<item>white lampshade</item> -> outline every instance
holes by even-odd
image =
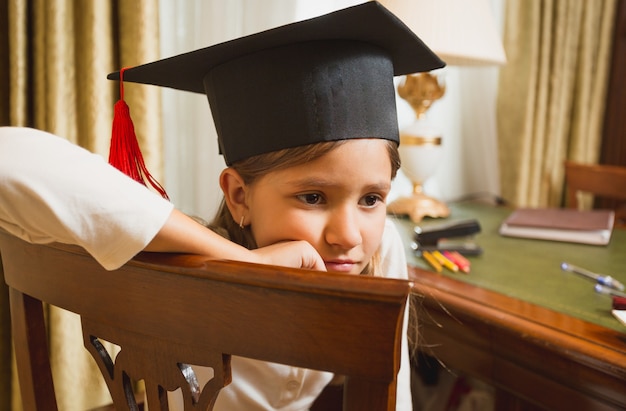
[[[443,60],[449,65],[501,65],[506,63],[506,57],[502,44],[488,0],[377,0],[395,14],[406,24]]]

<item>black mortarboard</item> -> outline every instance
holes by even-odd
[[[325,141],[374,137],[398,142],[398,127],[393,76],[437,69],[445,65],[404,23],[376,1],[363,4],[313,18],[125,70],[123,80],[207,94],[217,131],[220,150],[228,165],[251,156],[281,149]],[[108,79],[119,79],[119,72],[109,74]]]

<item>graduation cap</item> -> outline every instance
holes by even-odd
[[[393,14],[377,2],[368,2],[311,19],[294,23],[125,70],[123,80],[207,94],[218,136],[218,143],[227,165],[258,154],[320,142],[358,138],[380,138],[399,142],[393,76],[441,68],[445,65],[412,31]],[[120,80],[120,72],[110,73],[108,79]]]

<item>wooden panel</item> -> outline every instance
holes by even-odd
[[[626,107],[626,0],[618,0],[613,45],[611,69],[609,83],[607,91],[606,110],[604,125],[603,141],[600,164],[626,165],[626,116],[624,116],[624,107]]]
[[[626,166],[626,117],[623,112],[626,105],[626,0],[618,0],[614,34],[610,77],[607,91],[606,108],[604,123],[603,136],[600,158],[600,164],[619,165]],[[617,200],[602,198],[594,202],[597,208],[617,208]]]

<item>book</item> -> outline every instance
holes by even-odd
[[[626,310],[619,310],[616,309],[612,310],[612,313],[616,319],[625,326],[626,326]]]
[[[499,230],[500,234],[504,236],[527,238],[597,245],[605,245],[609,243],[612,233],[614,222],[614,210],[582,210],[563,208],[520,208],[513,211],[502,223]]]

